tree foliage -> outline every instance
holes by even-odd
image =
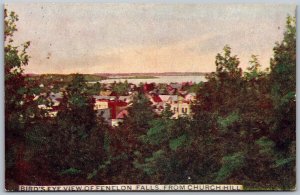
[[[17,30],[16,23],[18,20],[18,15],[14,12],[8,12],[5,8],[4,13],[4,38],[5,42],[4,55],[5,89],[5,138],[6,164],[6,177],[17,182],[23,182],[30,177],[31,166],[29,162],[28,156],[30,152],[26,146],[27,140],[27,134],[31,132],[35,124],[38,124],[45,115],[45,113],[38,108],[38,103],[45,100],[41,97],[37,97],[43,90],[39,87],[38,83],[30,81],[27,77],[23,75],[24,67],[28,65],[29,57],[27,50],[30,45],[30,41],[18,46],[16,46],[13,39],[13,35]]]

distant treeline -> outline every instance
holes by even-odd
[[[57,81],[70,82],[74,76],[74,74],[27,74],[25,75],[30,77],[28,78],[31,78],[35,80],[38,80],[43,81],[43,80],[47,81],[51,80],[52,81]],[[91,74],[81,74],[83,75],[85,80],[89,82],[94,82],[104,80],[109,78],[106,76]]]
[[[209,73],[201,72],[164,72],[162,73],[104,73],[86,74],[82,74],[87,82],[94,82],[108,79],[113,78],[113,79],[117,78],[128,79],[149,79],[156,78],[159,76],[204,76]],[[35,80],[46,81],[57,81],[70,82],[75,74],[39,74],[29,73],[24,75]]]

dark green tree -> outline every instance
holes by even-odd
[[[271,65],[270,80],[272,100],[274,108],[272,118],[273,125],[271,130],[272,130],[270,137],[275,143],[278,158],[275,163],[277,174],[284,175],[284,176],[280,177],[280,181],[283,187],[287,189],[295,187],[295,178],[296,140],[296,21],[295,17],[290,16],[287,18],[286,29],[283,40],[274,47],[274,55],[271,61]]]
[[[149,182],[149,178],[142,172],[134,167],[134,162],[139,161],[148,153],[152,153],[151,148],[147,148],[143,143],[141,136],[146,134],[151,125],[149,124],[156,116],[152,108],[152,104],[144,94],[140,93],[134,97],[130,107],[128,109],[128,116],[124,119],[124,123],[119,127],[114,130],[110,136],[112,151],[111,149],[112,156],[111,169],[112,183],[145,183]]]
[[[114,83],[112,89],[117,95],[123,96],[128,95],[129,85],[128,81],[126,80],[123,82]]]
[[[55,120],[52,131],[48,138],[50,142],[51,147],[48,152],[51,170],[53,170],[53,174],[57,174],[57,183],[61,184],[66,183],[66,184],[75,183],[80,184],[93,182],[93,180],[89,181],[88,178],[92,178],[91,174],[99,169],[98,168],[103,162],[105,157],[104,146],[104,135],[107,130],[107,125],[97,123],[97,119],[96,114],[93,108],[93,99],[87,95],[87,88],[86,81],[82,75],[75,74],[72,81],[68,85],[64,94],[63,99],[60,105],[60,109]]]
[[[92,85],[88,87],[88,89],[87,93],[90,95],[99,95],[101,90],[102,90],[102,86],[101,83],[97,82]]]
[[[5,89],[5,167],[6,189],[13,189],[17,184],[26,183],[30,180],[30,172],[34,167],[30,164],[31,152],[27,146],[30,141],[27,138],[27,134],[31,132],[34,127],[45,117],[45,112],[38,108],[38,103],[42,103],[44,99],[38,95],[40,95],[42,91],[37,82],[31,81],[28,77],[24,75],[24,67],[27,66],[30,58],[27,52],[30,42],[27,42],[19,46],[15,46],[13,38],[14,33],[17,31],[16,23],[18,20],[18,15],[14,12],[8,12],[5,8],[4,13],[4,38],[5,42],[4,55]]]

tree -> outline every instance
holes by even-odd
[[[139,161],[147,154],[152,152],[150,148],[143,144],[141,136],[146,134],[151,125],[150,124],[151,122],[156,116],[152,108],[152,104],[144,94],[140,93],[134,97],[130,107],[128,109],[128,116],[124,119],[124,123],[117,128],[110,134],[111,145],[112,163],[111,161],[110,171],[112,179],[112,183],[145,183],[149,182],[149,178],[138,169],[135,169],[134,162]]]
[[[38,102],[44,101],[43,97],[39,97],[42,91],[37,82],[31,81],[24,74],[24,67],[27,66],[30,58],[26,51],[30,45],[30,42],[26,42],[20,46],[14,46],[13,34],[17,31],[16,23],[18,20],[18,15],[14,12],[8,12],[5,8],[4,13],[4,38],[5,42],[4,55],[4,61],[5,65],[4,69],[5,73],[5,144],[6,164],[5,168],[6,178],[6,189],[16,188],[15,183],[26,183],[30,177],[29,173],[32,167],[30,163],[30,159],[28,155],[30,152],[26,147],[26,143],[28,142],[27,135],[41,119],[45,118],[45,113],[38,108]]]
[[[226,81],[226,82],[240,78],[242,75],[242,70],[239,66],[240,61],[236,55],[232,56],[231,55],[231,49],[227,44],[223,49],[223,55],[219,53],[217,54],[215,62],[216,66],[216,74],[217,78],[221,81]]]
[[[88,88],[88,94],[91,95],[99,95],[99,94],[103,87],[102,87],[101,83],[97,82],[96,83],[89,87]]]
[[[115,93],[118,93],[116,94],[120,96],[124,95],[122,96],[128,95],[129,85],[128,81],[126,79],[125,82],[114,83],[112,89]]]
[[[275,54],[271,60],[271,65],[270,80],[272,100],[274,107],[273,113],[275,113],[272,118],[273,125],[270,137],[275,143],[275,147],[278,152],[278,158],[276,161],[275,166],[279,174],[285,175],[285,177],[281,177],[282,186],[285,188],[290,189],[295,186],[295,162],[296,156],[295,152],[296,142],[296,73],[296,18],[290,16],[287,18],[286,29],[283,40],[279,43],[277,42],[273,50]]]
[[[48,138],[51,146],[47,154],[50,162],[50,167],[57,176],[56,182],[60,184],[67,183],[65,184],[75,183],[82,184],[82,182],[93,182],[93,180],[89,181],[88,178],[92,179],[91,173],[98,170],[98,168],[103,162],[105,157],[104,148],[104,134],[107,130],[107,125],[97,123],[96,113],[93,108],[93,99],[87,95],[87,87],[86,82],[83,76],[78,74],[75,74],[72,81],[68,85],[64,94],[60,107],[61,109],[58,113],[51,133]]]
[[[243,77],[242,71],[239,67],[239,61],[237,56],[231,56],[231,48],[225,45],[223,55],[219,53],[216,57],[216,72],[208,75],[208,81],[201,86],[197,94],[197,100],[193,108],[195,125],[193,126],[199,138],[195,139],[197,145],[205,147],[208,152],[215,155],[211,158],[207,158],[201,161],[209,172],[209,177],[202,177],[202,180],[211,180],[217,183],[234,183],[246,180],[252,173],[246,169],[252,170],[247,165],[255,162],[254,152],[256,148],[252,145],[254,141],[267,132],[268,124],[264,118],[270,107],[261,108],[261,104],[267,100],[265,87],[259,86],[266,84],[264,73],[259,72],[259,64],[255,55],[251,61],[251,66]],[[203,155],[204,151],[202,151],[199,156]]]
[[[260,62],[259,64],[258,56],[254,55],[251,55],[250,66],[246,68],[248,69],[246,70],[249,72],[245,72],[244,75],[245,79],[249,81],[256,80],[260,79],[259,78],[259,77],[267,75],[262,71],[260,70],[261,66]]]
[[[193,174],[190,168],[195,168],[190,166],[191,160],[190,152],[191,140],[190,134],[191,124],[188,118],[185,117],[177,119],[170,119],[169,114],[161,116],[163,118],[158,118],[151,121],[151,126],[145,135],[141,136],[143,143],[147,148],[151,148],[151,152],[146,153],[138,152],[139,159],[134,162],[136,168],[140,170],[150,178],[151,183],[163,183],[167,184],[178,183],[190,183],[190,176]]]

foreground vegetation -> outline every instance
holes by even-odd
[[[83,75],[74,75],[66,87],[61,105],[62,109],[55,118],[47,117],[47,113],[36,106],[41,103],[51,106],[51,101],[46,97],[50,94],[47,86],[41,88],[36,80],[27,80],[23,73],[23,67],[27,65],[29,58],[26,52],[29,42],[19,47],[14,47],[12,36],[16,28],[17,14],[5,12],[5,113],[6,189],[10,190],[17,189],[18,184],[37,185],[90,184],[119,184],[152,183],[156,184],[185,183],[207,183],[242,184],[247,189],[277,189],[290,190],[295,188],[296,130],[296,103],[295,99],[296,81],[296,35],[295,18],[288,17],[283,41],[275,44],[274,51],[269,70],[261,70],[257,57],[252,55],[251,66],[243,73],[238,57],[233,55],[229,46],[224,46],[224,51],[216,56],[216,71],[207,75],[207,81],[198,86],[196,101],[193,106],[193,118],[169,119],[172,114],[168,107],[159,117],[151,109],[151,103],[142,92],[135,96],[132,106],[128,110],[129,114],[122,125],[113,129],[105,123],[101,117],[97,117],[93,109],[93,101],[87,91],[88,87]],[[45,94],[36,100],[36,94]]]

